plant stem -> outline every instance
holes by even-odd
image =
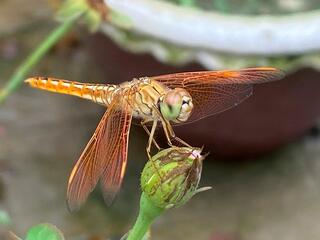
[[[152,223],[155,219],[163,213],[165,209],[157,207],[146,197],[144,193],[142,193],[140,201],[140,209],[139,214],[134,226],[130,232],[127,238],[127,240],[140,240],[144,237]]]
[[[30,54],[27,58],[15,71],[12,76],[6,84],[0,91],[0,104],[20,85],[26,76],[31,70],[44,56],[71,28],[76,20],[83,15],[79,15],[76,17],[67,19],[52,32],[40,45],[35,51]]]

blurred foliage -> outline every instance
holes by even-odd
[[[25,239],[26,240],[64,240],[64,237],[62,233],[58,228],[51,224],[46,224],[48,223],[44,224],[40,224],[35,226],[30,229],[29,230]]]
[[[11,223],[11,219],[9,215],[6,211],[2,210],[0,210],[0,225],[10,225]]]
[[[261,14],[275,14],[273,15],[281,14],[285,14],[297,12],[302,11],[307,11],[316,9],[320,8],[320,0],[309,0],[307,1],[301,0],[242,0],[165,0],[174,3],[184,6],[199,8],[209,10],[216,10],[222,12],[236,14],[250,14],[254,15]]]
[[[234,69],[245,68],[251,66],[266,66],[266,65],[278,67],[286,71],[293,71],[302,67],[312,67],[316,69],[320,69],[320,53],[316,52],[299,55],[277,56],[277,57],[258,55],[252,55],[248,56],[242,55],[235,55],[226,53],[216,52],[208,50],[204,51],[199,51],[199,49],[189,48],[184,46],[180,46],[149,36],[144,35],[130,31],[131,30],[117,28],[110,26],[104,28],[104,32],[108,34],[111,39],[123,48],[135,53],[141,53],[150,52],[159,60],[163,62],[175,65],[181,65],[191,61],[197,61],[205,58],[206,62],[202,64],[209,69],[219,68],[222,69]]]
[[[81,14],[85,23],[91,32],[95,32],[99,27],[103,19],[107,19],[106,18],[108,11],[108,10],[105,5],[100,4],[99,6],[100,7],[96,6],[95,7],[91,6],[87,0],[66,0],[61,6],[56,15],[57,19],[63,22],[73,18],[78,18]]]
[[[15,70],[10,78],[4,86],[0,91],[0,103],[4,102],[4,101],[15,89],[19,87],[28,74],[39,62],[49,51],[60,40],[69,32],[77,21],[82,17],[82,18],[92,33],[97,30],[103,20],[105,20],[108,13],[108,10],[106,6],[103,2],[95,1],[90,2],[86,0],[66,0],[61,6],[56,16],[62,23],[56,27],[26,58]]]

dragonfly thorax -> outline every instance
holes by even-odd
[[[180,88],[176,88],[171,90],[170,90],[164,95],[159,98],[159,105],[160,111],[163,117],[168,120],[171,121],[178,123],[187,121],[190,116],[193,109],[193,105],[191,95],[184,89]]]

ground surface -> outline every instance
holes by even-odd
[[[139,127],[133,127],[130,140],[129,165],[123,188],[114,205],[110,209],[105,206],[98,191],[94,194],[80,212],[71,214],[67,211],[65,201],[66,182],[72,166],[88,140],[103,113],[103,108],[79,99],[37,91],[24,86],[9,98],[0,110],[0,207],[9,213],[13,222],[12,229],[21,237],[29,227],[40,222],[50,222],[60,227],[69,239],[101,239],[92,237],[112,236],[116,240],[130,228],[137,212],[139,193],[138,179],[145,160],[145,152],[146,136]],[[320,238],[320,202],[320,138],[309,134],[289,146],[263,157],[240,162],[235,160],[226,162],[214,160],[212,154],[205,162],[202,185],[211,185],[214,189],[197,196],[184,207],[168,212],[155,223],[152,234],[154,239],[242,240],[296,239],[312,240]],[[51,14],[44,1],[29,1],[24,11],[24,1],[11,0],[1,2],[0,15],[0,85],[6,80],[17,64],[36,42],[44,37],[53,25],[49,20]],[[60,76],[81,81],[87,80],[101,79],[102,75],[95,67],[89,56],[86,45],[86,38],[81,34],[76,33],[70,37],[75,40],[65,42],[52,52],[37,68],[35,74]],[[8,13],[17,13],[16,17]]]

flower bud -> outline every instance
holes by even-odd
[[[165,149],[153,156],[152,159],[147,162],[141,176],[141,187],[146,196],[152,201],[155,206],[162,208],[168,208],[181,206],[189,200],[197,191],[198,184],[200,180],[202,168],[202,162],[205,157],[200,154],[203,149],[187,147],[170,147],[172,148]]]

